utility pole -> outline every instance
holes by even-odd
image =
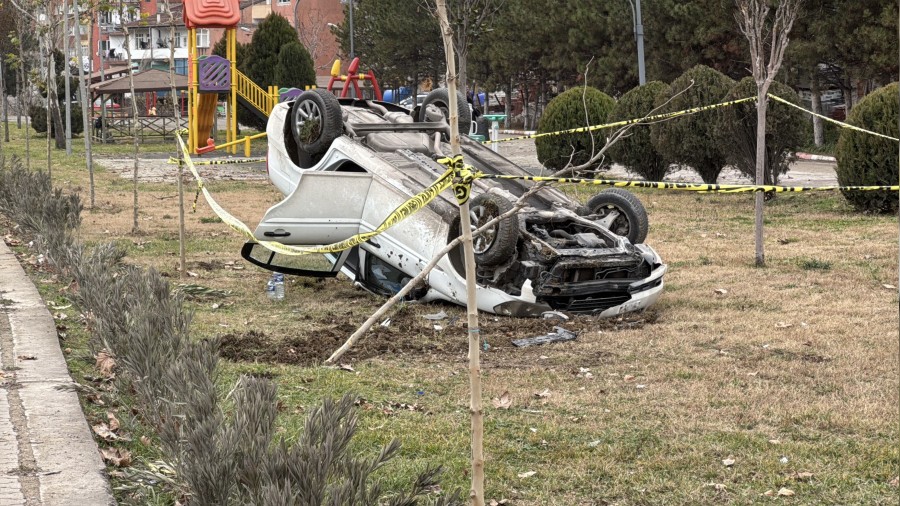
[[[632,9],[634,28],[634,32],[637,43],[638,69],[639,79],[639,85],[643,86],[646,82],[644,55],[644,42],[643,38],[644,34],[643,30],[641,8],[640,0],[628,0]]]

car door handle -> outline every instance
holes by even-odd
[[[264,236],[269,237],[287,237],[291,235],[290,233],[283,230],[283,229],[279,229],[275,231],[267,231],[263,233]]]

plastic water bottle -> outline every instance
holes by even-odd
[[[266,294],[270,300],[279,301],[283,300],[285,293],[284,276],[282,273],[274,272],[266,284]]]

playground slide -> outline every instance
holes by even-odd
[[[206,146],[206,141],[211,135],[213,123],[215,120],[218,95],[214,93],[198,94],[197,117],[197,133],[198,145],[202,146]]]

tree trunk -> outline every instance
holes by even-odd
[[[512,102],[513,80],[511,76],[506,85],[504,106],[505,112],[506,117],[504,121],[504,128],[509,128],[511,123]]]
[[[767,101],[766,96],[768,88],[768,82],[757,89],[759,89],[757,101],[757,132],[756,155],[756,184],[761,185],[765,184],[765,139],[766,113]],[[755,195],[755,258],[757,267],[765,267],[763,227],[763,219],[764,193],[757,191]]]
[[[71,156],[72,152],[71,139],[72,139],[71,120],[71,92],[69,56],[70,37],[69,28],[69,0],[63,0],[63,30],[64,34],[63,39],[63,52],[64,72],[63,76],[65,80],[64,84],[65,94],[65,147],[67,156]]]
[[[0,97],[3,101],[2,106],[2,114],[4,126],[4,139],[6,143],[10,143],[8,121],[7,96],[4,75],[4,59],[3,55],[0,55]]]
[[[821,94],[819,78],[817,69],[812,71],[810,78],[811,80],[811,102],[812,112],[818,114],[822,114]],[[823,121],[820,117],[812,116],[814,139],[814,143],[816,147],[822,147],[824,143],[824,136]]]
[[[79,34],[76,43],[76,54],[78,61],[78,66],[79,82],[83,129],[83,135],[86,157],[86,164],[89,175],[90,206],[93,208],[95,204],[95,188],[92,157],[92,146],[90,117],[90,113],[92,108],[88,97],[89,79],[86,77],[84,69],[84,59],[83,48],[81,42],[81,21],[79,0],[74,0],[74,13],[75,25]]]
[[[48,176],[52,181],[52,167],[51,163],[52,159],[51,140],[51,125],[55,125],[55,123],[51,123],[51,93],[49,92],[50,86],[50,77],[52,74],[53,62],[52,51],[48,46],[47,68],[46,66],[47,76],[45,83],[47,90],[46,104],[47,110],[45,115],[46,123],[46,138],[47,166]],[[60,128],[56,130],[59,132]]]
[[[59,108],[59,103],[57,89],[57,81],[55,73],[55,57],[52,50],[51,40],[48,36],[48,45],[51,49],[49,50],[48,79],[47,93],[48,97],[48,132],[49,130],[49,118],[52,117],[54,128],[54,133],[57,149],[65,149],[65,136],[63,124]]]
[[[127,68],[132,107],[133,141],[134,150],[133,155],[133,224],[132,233],[136,233],[139,231],[138,210],[138,178],[139,160],[138,117],[139,115],[133,77],[134,75],[132,64],[130,44],[130,31],[126,24],[124,27],[124,42],[127,59]],[[120,0],[119,7],[120,16],[124,9],[122,0]]]
[[[466,95],[468,89],[467,72],[467,50],[459,50],[457,56],[459,63],[459,68],[458,72],[461,91],[465,97]]]
[[[471,474],[470,505],[475,506],[484,506],[484,470],[483,435],[483,413],[480,356],[481,337],[480,333],[476,293],[475,264],[468,198],[459,200],[460,223],[466,271],[467,303],[467,317],[469,357],[470,403],[471,427]],[[458,122],[458,107],[456,103],[456,73],[451,29],[447,17],[445,0],[437,0],[437,13],[439,18],[447,63],[447,82],[448,86],[451,133],[450,137],[452,157],[461,156],[460,137]]]
[[[185,243],[186,239],[184,205],[184,167],[183,163],[184,155],[181,149],[181,144],[178,144],[178,149],[176,156],[179,162],[178,167],[178,180],[177,184],[179,209],[179,271],[182,277],[187,276],[186,265],[186,248]],[[175,46],[174,42],[176,37],[175,18],[170,16],[170,39],[169,44],[170,52],[169,56],[170,94],[173,106],[173,115],[175,119],[176,129],[180,128],[181,111],[178,105],[178,93],[175,80]],[[167,9],[171,14],[171,8],[169,0],[166,0]]]

